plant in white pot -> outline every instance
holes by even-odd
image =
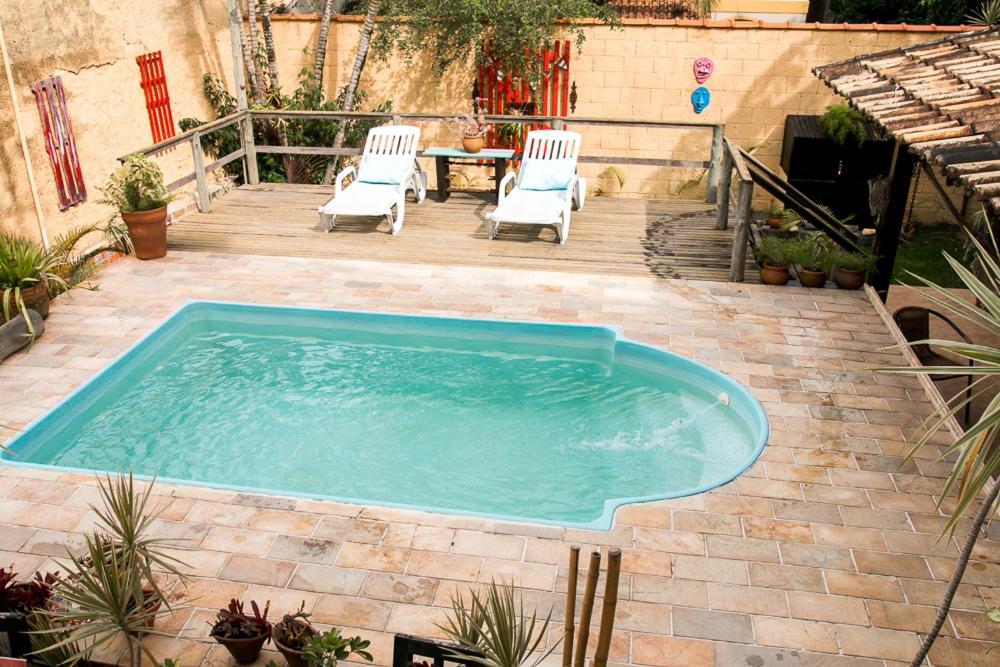
[[[117,208],[128,229],[135,254],[139,259],[155,259],[166,255],[166,231],[167,205],[172,198],[166,188],[162,171],[151,159],[139,153],[134,153],[125,158],[121,166],[113,172],[103,190],[104,197],[100,202]]]

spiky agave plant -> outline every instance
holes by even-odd
[[[1000,472],[1000,396],[991,382],[1000,372],[1000,349],[986,345],[944,340],[931,339],[912,342],[908,345],[930,344],[949,352],[963,360],[972,360],[974,365],[881,368],[883,372],[933,374],[971,374],[977,377],[968,396],[964,390],[949,400],[947,408],[934,413],[923,422],[919,436],[906,453],[908,459],[926,445],[940,428],[971,401],[990,398],[978,421],[967,428],[962,436],[944,450],[939,458],[952,462],[952,467],[938,500],[939,509],[948,495],[955,494],[955,503],[944,531],[951,537],[961,517],[978,502],[971,525],[935,620],[912,663],[915,667],[922,664],[944,623],[983,525],[996,508],[1000,494],[1000,482],[995,478]],[[985,329],[993,340],[1000,336],[1000,252],[990,226],[986,225],[989,249],[976,237],[969,234],[980,276],[946,253],[945,258],[976,301],[968,301],[929,280],[914,275],[915,279],[929,289],[925,295],[931,302],[961,319]]]
[[[991,26],[1000,23],[1000,0],[983,0],[976,10],[969,14],[966,19],[970,25],[981,26]]]
[[[480,656],[454,656],[463,660],[476,662],[486,667],[536,667],[559,645],[556,641],[547,651],[539,652],[539,648],[545,639],[551,618],[551,609],[544,621],[539,622],[536,610],[529,617],[525,612],[523,600],[512,584],[493,581],[483,592],[471,591],[468,605],[460,594],[452,595],[452,613],[445,624],[438,626],[451,640],[464,647],[478,652]]]

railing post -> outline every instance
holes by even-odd
[[[552,125],[553,130],[563,130],[565,125],[563,119],[558,118],[553,120]]]
[[[749,229],[752,222],[752,207],[753,181],[741,180],[739,184],[736,219],[736,226],[734,232],[731,264],[729,278],[731,282],[743,282],[744,278]]]
[[[210,212],[211,208],[210,205],[207,181],[204,165],[204,160],[200,142],[201,134],[196,132],[190,139],[192,152],[197,189],[197,203],[199,211],[205,213]]]
[[[248,184],[255,185],[259,183],[259,176],[257,154],[253,131],[253,120],[251,112],[245,111],[244,118],[240,121],[241,137],[242,146],[246,152],[244,158]]]
[[[721,177],[719,185],[717,219],[715,228],[718,230],[726,230],[728,226],[728,222],[730,202],[730,191],[734,166],[732,156],[727,146],[723,152]]]
[[[706,203],[716,203],[718,195],[719,183],[721,177],[724,148],[724,125],[719,124],[713,127],[712,138],[712,144],[706,198]]]

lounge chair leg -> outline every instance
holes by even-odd
[[[327,232],[332,232],[335,226],[335,215],[326,214],[320,213],[321,224],[325,225]]]

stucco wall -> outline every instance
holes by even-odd
[[[212,72],[225,76],[232,70],[226,7],[224,0],[162,0],[141,3],[128,0],[2,0],[0,10],[20,108],[19,121],[28,141],[48,235],[52,237],[75,225],[97,222],[106,218],[111,210],[95,203],[107,175],[117,166],[116,157],[152,143],[135,56],[151,51],[162,50],[175,123],[184,116],[207,116],[211,112],[201,92],[201,73]],[[89,200],[65,211],[59,211],[56,188],[45,150],[37,107],[30,88],[31,82],[54,74],[62,77]],[[0,158],[4,183],[0,190],[3,228],[38,237],[38,231],[5,81],[0,81]],[[178,147],[160,157],[168,180],[190,171],[190,150]]]
[[[867,53],[925,41],[937,35],[926,27],[904,30],[897,26],[862,26],[786,27],[782,24],[750,24],[711,22],[707,26],[653,20],[628,22],[620,31],[596,25],[587,27],[582,51],[572,53],[571,76],[578,88],[577,117],[725,122],[727,136],[742,145],[760,145],[755,154],[777,168],[786,114],[816,114],[840,99],[810,72],[813,67]],[[443,77],[435,77],[423,61],[408,65],[395,58],[392,63],[368,63],[362,85],[372,106],[390,98],[396,110],[451,113],[468,109],[474,67],[455,67]],[[707,160],[710,133],[670,130],[612,129],[576,126],[584,135],[584,154]],[[301,67],[311,64],[320,22],[313,16],[276,17],[274,22],[283,86],[291,87]],[[676,196],[683,183],[699,177],[700,170],[633,166],[622,167],[627,181],[619,194],[626,196]],[[333,92],[345,84],[354,55],[360,24],[347,17],[331,26],[325,84]],[[697,85],[692,74],[692,61],[701,55],[713,58],[716,70],[706,84],[712,95],[711,105],[700,115],[693,112],[689,94]],[[917,219],[940,219],[944,215],[933,192],[925,186],[918,193]],[[423,144],[456,141],[447,131],[438,126],[425,126]],[[602,166],[585,164],[580,171],[598,188]],[[696,196],[703,183],[685,190],[684,196]]]

